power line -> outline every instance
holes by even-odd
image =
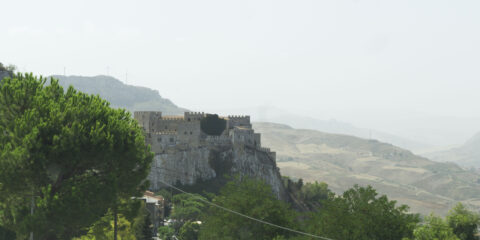
[[[173,189],[177,190],[178,191],[192,196],[203,202],[226,211],[258,222],[264,224],[279,228],[284,230],[303,235],[319,239],[330,240],[334,240],[329,238],[328,238],[315,235],[303,232],[289,228],[278,225],[258,219],[241,213],[235,211],[221,206],[217,204],[211,202],[204,199],[200,198],[196,195],[185,191],[174,186],[163,181],[159,180],[159,181]]]

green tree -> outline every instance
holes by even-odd
[[[396,206],[396,201],[389,201],[385,195],[377,197],[377,193],[371,186],[365,187],[360,187],[356,185],[339,196],[331,195],[328,200],[323,201],[322,209],[312,215],[311,219],[307,220],[307,229],[313,233],[335,239],[342,240],[368,240],[390,240],[401,239],[405,237],[410,237],[416,224],[419,220],[419,215],[407,214],[408,207],[406,205]]]
[[[137,240],[151,240],[153,235],[153,227],[150,214],[146,208],[146,203],[142,201],[141,204],[140,208],[139,208],[136,216],[133,220],[133,222],[132,226],[134,234]]]
[[[0,87],[0,141],[0,225],[15,231],[18,238],[27,238],[29,232],[33,231],[36,239],[67,239],[84,234],[91,225],[107,213],[108,209],[118,206],[119,199],[125,199],[142,194],[148,183],[144,181],[149,171],[150,163],[153,156],[145,144],[142,130],[125,110],[109,108],[109,103],[97,96],[88,95],[77,91],[71,87],[66,91],[53,78],[47,86],[46,79],[35,77],[31,74],[25,75],[19,74],[12,78],[5,78]],[[30,214],[32,198],[34,202],[35,214]]]
[[[73,238],[73,240],[110,240],[114,239],[114,223],[112,215],[114,213],[110,213],[103,217],[92,226],[88,230],[87,234],[77,238]],[[118,214],[118,220],[117,227],[118,229],[117,236],[119,240],[141,240],[136,238],[134,231],[132,228],[132,223],[125,218],[122,214]]]
[[[215,135],[217,136],[222,134],[226,127],[226,120],[221,118],[216,114],[207,114],[201,121],[201,130],[205,133],[209,135]]]
[[[15,240],[16,238],[15,232],[9,230],[4,228],[1,225],[0,228],[0,239],[5,240]]]
[[[173,196],[173,201],[172,199],[173,207],[172,213],[170,217],[178,222],[184,223],[188,221],[195,221],[199,220],[201,214],[205,209],[205,203],[206,199],[200,195],[196,194],[178,194]]]
[[[0,61],[0,83],[3,77],[12,77],[14,74],[17,68],[15,65],[10,65],[4,66]],[[3,72],[7,74],[5,74],[1,73]],[[5,76],[6,75],[8,76]]]
[[[457,236],[462,240],[475,240],[480,238],[475,236],[478,232],[478,228],[480,221],[479,215],[466,209],[464,205],[459,202],[453,209],[452,208],[446,218],[448,225],[453,229],[453,233]]]
[[[175,234],[175,230],[172,228],[168,226],[162,226],[158,228],[158,233],[160,238],[164,240],[172,240],[172,238]]]
[[[413,240],[460,240],[454,233],[452,228],[450,228],[446,221],[439,217],[435,216],[433,215],[427,216],[424,220],[424,224],[418,225],[415,229],[413,233]]]
[[[294,227],[294,214],[287,204],[275,198],[273,194],[270,186],[259,180],[237,177],[232,181],[228,182],[220,191],[219,195],[213,198],[213,203],[243,214],[272,223],[286,227]],[[259,223],[215,207],[212,205],[204,215],[202,224],[200,230],[199,239],[272,239],[277,236],[282,235],[288,236],[288,232],[279,229],[269,225]]]
[[[178,238],[181,240],[196,240],[199,238],[198,237],[200,226],[201,225],[196,222],[192,221],[187,221],[187,222],[183,224],[179,231]]]

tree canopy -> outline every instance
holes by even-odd
[[[464,204],[458,203],[454,208],[450,210],[446,218],[448,224],[452,229],[455,234],[462,240],[473,240],[480,239],[475,235],[478,233],[478,229],[480,222],[480,218],[479,214],[470,211],[465,208]]]
[[[214,203],[224,207],[258,219],[286,227],[293,227],[294,223],[294,214],[287,204],[275,198],[270,186],[259,180],[244,178],[236,178],[224,186],[220,191],[219,195],[213,198]],[[280,235],[289,236],[288,232],[269,225],[261,224],[255,221],[244,218],[213,206],[211,206],[204,215],[200,231],[199,239],[272,239]]]
[[[107,213],[108,209],[117,204],[117,199],[140,195],[148,183],[144,181],[148,173],[153,155],[145,144],[142,130],[125,110],[113,109],[109,107],[109,103],[99,97],[78,92],[71,87],[65,91],[54,78],[47,86],[45,78],[19,74],[11,78],[5,78],[0,88],[0,225],[15,231],[18,238],[25,238],[31,230],[35,233],[35,239],[66,239],[81,235],[88,227]],[[30,205],[34,198],[34,214],[30,215]]]
[[[410,214],[407,213],[408,208],[406,205],[396,206],[396,201],[390,201],[385,195],[378,197],[376,192],[371,186],[365,187],[356,186],[346,191],[340,196],[331,195],[327,200],[323,201],[322,207],[318,212],[313,215],[308,224],[308,230],[313,233],[335,239],[342,240],[399,240],[405,237],[410,237],[416,224],[419,220],[418,215]]]
[[[226,120],[221,118],[216,114],[207,114],[201,121],[201,130],[205,133],[209,135],[215,135],[217,136],[222,134],[226,127]]]

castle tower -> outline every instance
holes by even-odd
[[[189,122],[192,121],[199,121],[206,116],[205,115],[203,112],[185,112],[184,115],[184,119]]]
[[[162,114],[161,112],[149,111],[137,111],[139,112],[134,112],[134,117],[138,122],[140,126],[142,126],[145,132],[155,132],[156,121],[162,118]]]

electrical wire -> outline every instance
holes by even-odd
[[[203,202],[226,211],[240,216],[260,223],[268,225],[288,231],[298,234],[311,237],[314,238],[326,240],[334,240],[332,239],[315,235],[308,233],[303,232],[289,228],[278,225],[246,215],[230,209],[224,207],[206,200],[198,197],[194,194],[185,191],[170,184],[160,180],[158,180],[167,186],[178,191],[192,196]]]

